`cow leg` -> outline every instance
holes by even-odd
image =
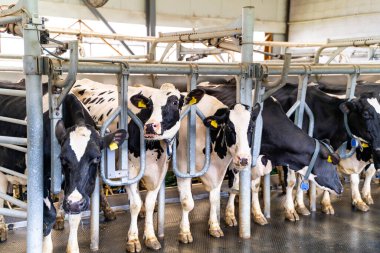
[[[100,182],[100,207],[103,212],[105,219],[105,221],[111,221],[116,219],[116,216],[114,212],[111,208],[105,195],[105,194],[104,190],[102,186],[102,182]],[[100,181],[102,181],[101,179]]]
[[[253,218],[254,222],[260,225],[265,225],[269,223],[263,214],[260,206],[259,197],[259,193],[261,177],[257,177],[259,178],[252,180],[251,186],[252,194],[252,210]]]
[[[69,217],[69,223],[70,231],[67,248],[66,253],[79,253],[79,248],[77,234],[79,224],[81,220],[81,214],[70,214]]]
[[[145,206],[145,227],[144,231],[145,245],[149,248],[156,250],[160,249],[161,245],[157,238],[155,234],[154,228],[153,217],[154,210],[158,192],[160,188],[161,187],[157,187],[157,188],[151,191],[148,191],[145,200],[144,204]]]
[[[365,212],[369,210],[369,208],[366,203],[362,200],[359,190],[359,183],[360,181],[359,174],[354,173],[350,175],[351,184],[352,196],[352,205],[356,207],[359,210]]]
[[[376,170],[373,164],[371,164],[369,168],[365,171],[365,180],[363,185],[362,192],[363,199],[366,204],[370,205],[374,204],[374,202],[371,195],[371,182],[373,177],[376,172]]]
[[[303,179],[303,176],[298,174],[298,176],[297,174],[298,180],[296,188],[296,199],[295,206],[296,212],[300,214],[305,216],[310,215],[310,211],[307,208],[304,203],[304,193],[300,186]]]
[[[127,249],[125,249],[129,252],[140,252],[141,250],[141,245],[139,241],[138,234],[137,220],[141,207],[142,203],[140,195],[137,186],[137,184],[131,184],[133,185],[126,186],[126,188],[130,202],[130,206],[131,220],[130,227],[128,232],[127,245]]]
[[[283,194],[287,193],[286,192],[286,183],[288,171],[287,167],[283,166],[276,166],[276,167],[278,174],[279,180],[282,190]]]
[[[180,198],[182,209],[182,218],[180,224],[179,241],[186,244],[188,243],[192,243],[193,242],[193,238],[190,230],[189,213],[193,210],[194,206],[194,202],[191,191],[191,179],[189,178],[181,178],[177,177],[178,191],[179,189]]]
[[[4,216],[0,215],[0,242],[3,242],[7,240],[7,225],[6,227]],[[0,174],[0,192],[5,193],[6,193],[7,188],[8,184],[8,181],[4,174],[1,171]],[[4,205],[4,200],[0,198],[0,207],[1,209]]]
[[[333,215],[334,215],[335,212],[333,207],[331,203],[330,197],[330,193],[328,191],[324,191],[321,203],[322,207],[322,212],[326,214]]]
[[[46,253],[53,253],[53,245],[51,235],[51,231],[47,236],[43,238],[43,251],[41,252]]]
[[[225,221],[228,226],[237,226],[238,224],[235,214],[235,207],[234,203],[236,195],[235,193],[230,193],[226,208],[225,217]]]
[[[294,222],[300,219],[296,211],[294,206],[293,195],[293,189],[296,183],[296,179],[295,172],[292,170],[288,170],[287,184],[286,191],[286,199],[284,204],[285,212],[285,219]]]
[[[210,206],[209,227],[209,231],[210,235],[217,238],[225,236],[224,235],[224,234],[220,227],[220,226],[217,214],[220,207],[220,194],[221,184],[219,184],[216,188],[212,189],[209,194]]]

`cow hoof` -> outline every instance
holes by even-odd
[[[238,224],[238,223],[235,216],[226,216],[225,219],[226,224],[231,227],[237,226]]]
[[[209,229],[209,234],[214,237],[217,238],[223,237],[224,235],[223,231],[219,228],[214,228],[216,229]]]
[[[180,232],[179,235],[179,241],[182,243],[186,244],[191,243],[193,242],[193,238],[191,232]]]
[[[354,202],[354,207],[359,210],[363,212],[365,212],[369,211],[369,206],[365,203],[363,201],[359,201],[355,203]]]
[[[293,222],[297,221],[299,220],[299,216],[295,210],[285,210],[285,219],[290,221]]]
[[[57,217],[55,223],[53,227],[54,230],[64,230],[64,218],[62,217]]]
[[[106,223],[107,222],[112,221],[116,219],[116,215],[114,211],[110,208],[106,208],[108,209],[104,210],[104,215]]]
[[[268,224],[268,222],[266,218],[265,218],[263,214],[258,214],[260,215],[253,215],[253,218],[254,222],[258,224],[263,226]]]
[[[307,216],[311,214],[309,210],[304,206],[298,206],[298,204],[295,208],[297,213],[303,215],[303,216]]]
[[[367,195],[363,197],[363,201],[368,205],[373,205],[374,203],[374,202],[370,194]]]
[[[158,238],[148,238],[150,239],[146,239],[145,242],[146,247],[147,247],[154,250],[159,250],[161,248],[161,244],[160,243],[157,239]]]
[[[131,239],[133,240],[128,240],[126,250],[128,252],[140,252],[141,250],[141,245],[138,239]]]
[[[331,204],[327,205],[322,204],[322,212],[329,215],[334,215],[335,213],[333,206]]]
[[[7,228],[5,224],[0,224],[0,243],[3,242],[5,242],[7,239]]]

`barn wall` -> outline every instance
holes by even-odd
[[[241,7],[252,5],[256,7],[256,26],[255,30],[268,32],[285,33],[285,26],[286,0],[240,0],[236,1],[226,0],[157,0],[156,4],[157,14],[157,25],[162,26],[185,27],[198,27],[202,28],[206,27],[224,25],[233,22],[241,13]],[[110,22],[122,22],[138,24],[145,24],[145,0],[110,0],[106,5],[98,9]],[[52,16],[72,18],[90,19],[94,18],[88,9],[83,5],[81,0],[39,0],[40,15],[45,16]],[[15,0],[2,0],[4,4],[17,2]]]
[[[376,0],[312,0],[291,0],[290,13],[289,40],[303,42],[309,41],[318,42],[325,42],[327,38],[336,39],[341,38],[358,37],[380,35],[378,23],[380,19],[380,1]]]

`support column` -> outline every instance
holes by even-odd
[[[24,68],[26,88],[26,104],[28,125],[27,130],[28,145],[27,150],[27,166],[28,170],[27,191],[28,204],[27,220],[28,224],[27,229],[27,253],[42,252],[43,210],[43,123],[42,100],[42,93],[41,76],[38,72],[37,62],[41,55],[41,51],[38,39],[39,37],[37,26],[39,25],[38,8],[38,0],[29,0],[24,2],[24,8],[31,17],[25,16],[25,21],[23,34],[24,38]]]
[[[239,236],[243,238],[250,238],[251,234],[251,217],[250,213],[251,195],[251,167],[249,166],[240,172],[239,208]],[[242,22],[242,33],[241,62],[244,63],[252,63],[253,59],[253,33],[254,11],[254,7],[249,6],[243,7],[242,14],[243,19]],[[252,89],[252,78],[248,77],[244,77],[238,82],[237,91],[237,101],[248,105],[252,105],[252,97],[251,93]]]

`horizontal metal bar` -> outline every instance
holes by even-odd
[[[27,123],[25,120],[21,120],[7,117],[0,116],[0,121],[2,121],[12,123],[21,125],[25,125],[26,127]]]
[[[20,16],[6,16],[8,17],[4,17],[0,18],[0,25],[6,25],[8,24],[20,22],[22,19],[22,17]]]
[[[7,89],[0,89],[0,95],[17,96],[22,97],[26,97],[26,92],[25,90],[21,90]]]
[[[307,64],[303,65],[296,65],[298,66],[290,65],[288,74],[291,75],[317,74],[353,74],[357,73],[362,74],[373,74],[380,73],[380,64],[371,64],[355,65],[349,64],[317,65],[310,65]],[[280,75],[282,72],[282,66],[265,64],[263,65],[264,69],[267,69],[265,74],[274,75]]]
[[[26,219],[27,217],[27,212],[25,211],[16,210],[12,209],[4,208],[0,208],[0,215],[2,215],[17,218]]]
[[[15,137],[4,136],[0,136],[0,143],[8,144],[21,145],[27,145],[27,138]]]
[[[19,173],[14,171],[1,166],[0,167],[0,172],[3,172],[7,174],[11,175],[27,180],[27,176],[25,174]]]
[[[0,192],[0,198],[5,200],[15,205],[16,205],[21,208],[27,210],[27,203],[19,200],[13,197],[8,195],[5,193]]]
[[[27,152],[27,148],[18,146],[19,145],[7,144],[0,143],[0,147],[1,146],[11,149],[26,153]]]
[[[12,66],[0,66],[0,71],[5,72],[23,72],[23,67],[21,66],[22,67]]]
[[[24,6],[24,0],[19,0],[14,6],[8,9],[5,9],[0,11],[0,17],[4,17],[9,16],[21,11]]]

